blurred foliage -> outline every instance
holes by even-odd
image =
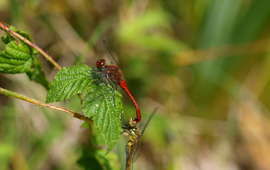
[[[146,122],[148,116],[157,104],[160,108],[148,126],[142,138],[141,157],[134,165],[134,169],[167,169],[269,169],[270,163],[269,117],[270,99],[269,83],[270,75],[268,70],[270,63],[269,44],[270,2],[259,0],[185,0],[181,1],[117,0],[112,1],[102,0],[46,0],[0,0],[0,20],[14,26],[31,34],[36,44],[50,54],[62,66],[67,67],[85,63],[94,68],[96,60],[106,56],[101,41],[106,40],[111,50],[118,59],[129,88],[143,111],[142,121]],[[93,151],[89,145],[89,135],[91,131],[81,127],[82,122],[62,113],[39,107],[17,100],[0,95],[0,169],[82,169],[82,164],[86,165],[93,160],[115,161],[113,152],[103,158],[98,151]],[[0,86],[24,94],[44,102],[47,92],[42,86],[29,81],[24,75],[0,75]],[[126,120],[135,114],[135,110],[127,95],[123,95],[124,102],[124,113]],[[40,57],[41,62],[50,82],[57,71],[52,65]],[[122,136],[116,148],[120,159],[119,163],[124,166],[124,150],[127,138]],[[75,98],[60,104],[80,113],[81,109],[78,99]],[[92,158],[83,159],[83,154]],[[4,44],[0,44],[0,49],[4,50]],[[101,169],[111,169],[106,166]],[[84,145],[87,149],[82,149]]]
[[[82,151],[82,155],[81,156],[78,160],[78,164],[81,165],[81,168],[86,170],[89,169],[107,169],[116,170],[120,169],[120,165],[118,157],[116,154],[111,152],[109,155],[105,156],[103,155],[107,154],[105,149],[97,146],[105,145],[106,144],[99,130],[95,129],[91,129],[91,128],[92,127],[87,124],[86,123],[84,127],[88,128],[92,133],[88,136],[90,136],[90,143],[86,145],[82,145],[81,147]]]

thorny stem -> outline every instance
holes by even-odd
[[[67,109],[62,107],[56,106],[49,104],[43,103],[34,99],[30,98],[20,94],[7,90],[0,87],[0,94],[4,94],[4,95],[17,98],[31,103],[45,107],[51,108],[57,110],[69,113],[69,114],[78,119],[83,120],[91,124],[93,124],[93,121],[90,119],[80,114]],[[50,56],[46,53],[40,48],[30,41],[24,37],[10,29],[9,27],[4,24],[5,23],[0,22],[0,29],[4,30],[6,32],[10,35],[15,39],[16,39],[17,43],[19,43],[19,39],[25,43],[36,49],[38,51],[48,60],[59,70],[61,70],[61,66],[56,62],[53,60],[51,56]],[[79,96],[82,101],[82,98],[80,94]]]
[[[48,104],[42,103],[34,99],[21,95],[17,93],[13,92],[0,88],[0,93],[23,100],[33,103],[37,105],[41,105],[42,106],[51,108],[69,113],[70,114],[74,117],[79,119],[84,120],[92,124],[93,123],[92,120],[79,114],[64,108]],[[56,62],[53,60],[51,56],[50,56],[46,53],[40,48],[30,41],[24,37],[10,29],[9,27],[4,24],[5,23],[0,22],[0,29],[4,30],[6,32],[10,35],[19,43],[19,39],[25,43],[36,49],[38,51],[48,60],[59,70],[61,70],[61,66]],[[79,96],[82,101],[82,98],[80,94]]]
[[[93,121],[90,119],[78,113],[77,113],[65,108],[53,105],[44,103],[41,102],[26,96],[16,93],[0,87],[0,94],[6,95],[7,96],[12,97],[29,102],[34,104],[37,105],[41,106],[46,107],[57,110],[69,113],[71,115],[76,118],[87,122],[91,124],[93,124]]]
[[[30,41],[28,40],[24,37],[10,29],[10,28],[6,26],[1,22],[0,23],[0,28],[7,32],[9,34],[13,37],[18,37],[14,39],[16,39],[16,40],[20,39],[20,40],[34,48],[38,51],[48,60],[59,70],[61,70],[61,66],[56,62],[53,60],[51,56],[50,56],[46,53],[40,48]]]

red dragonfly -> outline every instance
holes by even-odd
[[[128,141],[126,147],[126,170],[131,170],[131,163],[135,161],[140,155],[140,143],[141,137],[143,134],[148,124],[152,117],[155,113],[157,109],[156,107],[155,109],[149,118],[144,127],[142,131],[141,132],[135,120],[135,118],[130,118],[128,124],[125,124],[122,119],[121,121],[125,126],[121,128],[124,130],[123,133],[126,132],[128,133]]]
[[[105,41],[103,41],[103,45],[105,50],[107,53],[108,57],[112,58],[115,63],[115,65],[111,65],[107,64],[106,63],[105,59],[101,59],[96,62],[96,66],[99,71],[101,71],[101,77],[99,83],[101,83],[103,79],[103,76],[107,79],[110,84],[114,87],[113,84],[115,84],[115,88],[117,89],[117,85],[119,85],[128,95],[131,99],[134,104],[136,111],[137,117],[135,120],[136,124],[141,121],[141,114],[140,109],[136,101],[130,92],[126,84],[126,82],[123,78],[123,75],[117,62],[113,55],[110,51]]]

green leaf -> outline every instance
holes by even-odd
[[[32,42],[33,42],[33,41],[30,35],[24,31],[16,29],[14,26],[10,26],[9,28],[22,36]],[[9,33],[6,33],[1,37],[3,42],[6,44],[10,43],[11,41],[15,41],[16,39],[8,34]]]
[[[43,68],[39,60],[36,56],[37,53],[38,55],[38,51],[30,46],[26,44],[22,41],[19,41],[19,39],[16,39],[6,32],[2,37],[2,41],[6,44],[6,50],[2,52],[0,52],[0,72],[3,73],[10,73],[14,74],[19,73],[27,73],[29,79],[41,84],[42,85],[48,90],[49,90],[49,81],[47,80],[43,70]],[[10,26],[10,29],[18,33],[30,41],[33,42],[33,41],[30,36],[30,35],[23,31],[19,30],[18,30],[14,27]]]
[[[100,131],[101,130],[97,128],[93,128],[93,133],[92,137],[91,142],[93,145],[106,145],[106,144],[102,135]]]
[[[90,85],[93,80],[91,76],[91,68],[86,65],[81,65],[83,66],[73,66],[69,68],[64,68],[59,71],[54,78],[53,81],[50,86],[50,91],[49,89],[47,97],[46,99],[46,103],[61,101],[63,101],[73,96],[74,95],[81,93]]]
[[[44,72],[43,68],[40,62],[41,61],[36,58],[34,58],[34,69],[30,70],[32,71],[26,72],[30,80],[33,80],[38,83],[42,85],[44,85],[42,86],[48,90],[49,90],[50,83],[47,79]]]
[[[5,33],[1,38],[4,43],[7,44],[11,42],[11,41],[15,41],[15,39],[7,33]]]
[[[87,91],[87,93],[84,98],[83,105],[83,111],[85,115],[86,116],[90,118],[91,117],[94,122],[95,127],[99,129],[104,139],[108,146],[108,148],[106,154],[109,153],[117,142],[119,138],[122,131],[121,127],[121,123],[119,119],[119,114],[123,111],[122,100],[122,96],[115,90],[112,87],[108,86],[104,83],[100,83],[99,85],[91,85],[90,87]]]
[[[16,41],[12,41],[6,45],[6,50],[2,52],[0,52],[0,72],[3,73],[23,73],[31,70],[31,66],[33,61],[33,57],[30,52],[30,50],[26,44],[22,43],[17,44]]]

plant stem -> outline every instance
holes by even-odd
[[[78,113],[77,113],[65,108],[53,105],[44,103],[41,102],[26,96],[16,93],[0,87],[0,94],[6,95],[7,96],[12,97],[29,102],[34,104],[37,105],[41,106],[46,107],[57,110],[69,113],[69,114],[78,119],[83,120],[91,124],[93,124],[93,121],[90,119]]]
[[[59,70],[61,70],[61,66],[56,62],[53,59],[53,58],[46,53],[40,48],[30,41],[24,37],[10,29],[10,28],[6,26],[1,22],[0,23],[0,28],[7,32],[9,34],[13,37],[15,36],[16,37],[22,41],[27,44],[34,48],[38,51],[48,60]],[[14,39],[18,40],[16,38]]]

